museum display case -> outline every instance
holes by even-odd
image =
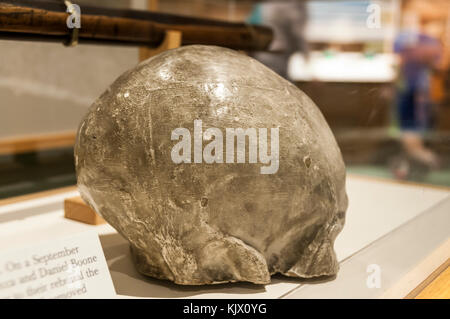
[[[163,299],[450,299],[450,1],[392,0],[265,0],[128,0],[108,1],[10,0],[0,2],[0,298]],[[186,313],[197,313],[192,303]]]

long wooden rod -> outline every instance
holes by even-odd
[[[196,44],[217,45],[242,50],[266,50],[272,39],[272,30],[266,27],[226,22],[136,10],[122,10],[81,6],[81,27],[79,31],[79,43],[131,45],[156,47],[163,41],[166,30],[174,30],[182,32],[183,45]],[[0,39],[26,40],[37,41],[63,41],[69,37],[71,31],[66,24],[68,14],[62,2],[36,0],[32,1],[18,0],[20,1],[0,1]]]

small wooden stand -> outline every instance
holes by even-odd
[[[99,225],[107,222],[91,208],[85,203],[81,197],[77,196],[78,197],[74,197],[65,199],[64,204],[64,217],[70,219],[92,225]]]
[[[159,47],[153,48],[141,47],[139,51],[139,60],[142,61],[158,54],[164,51],[171,49],[177,48],[181,46],[182,37],[182,33],[179,31],[171,30],[167,30],[163,41]]]
[[[164,51],[180,47],[182,42],[182,34],[180,31],[170,30],[166,30],[165,37],[162,43],[156,48],[141,47],[139,51],[139,61],[143,61]],[[159,10],[159,0],[147,0],[147,7],[149,11],[156,12]]]

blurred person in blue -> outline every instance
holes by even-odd
[[[288,65],[289,59],[293,53],[301,51],[307,59],[309,51],[307,43],[304,34],[307,18],[306,0],[273,0],[255,4],[247,23],[258,25],[263,25],[271,27],[274,33],[274,37],[268,52],[254,52],[252,56],[273,70],[281,76],[288,79]]]
[[[411,161],[430,169],[439,168],[439,160],[437,155],[430,149],[425,146],[424,135],[433,127],[434,121],[433,105],[430,88],[432,72],[440,70],[443,53],[441,41],[435,36],[433,21],[427,21],[419,18],[419,27],[403,31],[399,33],[394,43],[394,51],[399,57],[399,74],[397,84],[397,118],[402,137],[402,144],[409,160],[404,159],[401,164],[395,167],[394,174],[398,179],[407,179],[411,173]]]

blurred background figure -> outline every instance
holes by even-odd
[[[276,72],[284,78],[288,79],[288,65],[289,59],[294,52],[302,52],[307,58],[308,54],[308,46],[304,32],[307,20],[307,13],[306,0],[279,0],[277,1],[269,1],[255,4],[248,22],[254,24],[270,26],[274,32],[274,38],[270,48],[270,52],[259,52],[252,54],[255,58]]]
[[[400,179],[405,179],[409,177],[414,169],[425,171],[438,168],[440,163],[438,156],[429,148],[425,146],[424,137],[429,130],[434,128],[436,121],[436,109],[431,94],[431,81],[433,74],[443,71],[443,48],[439,36],[443,29],[434,19],[426,19],[413,12],[407,12],[404,16],[404,28],[397,36],[394,43],[394,51],[399,57],[399,71],[396,86],[397,91],[396,110],[398,124],[401,132],[401,142],[406,155],[393,165],[393,174]]]

